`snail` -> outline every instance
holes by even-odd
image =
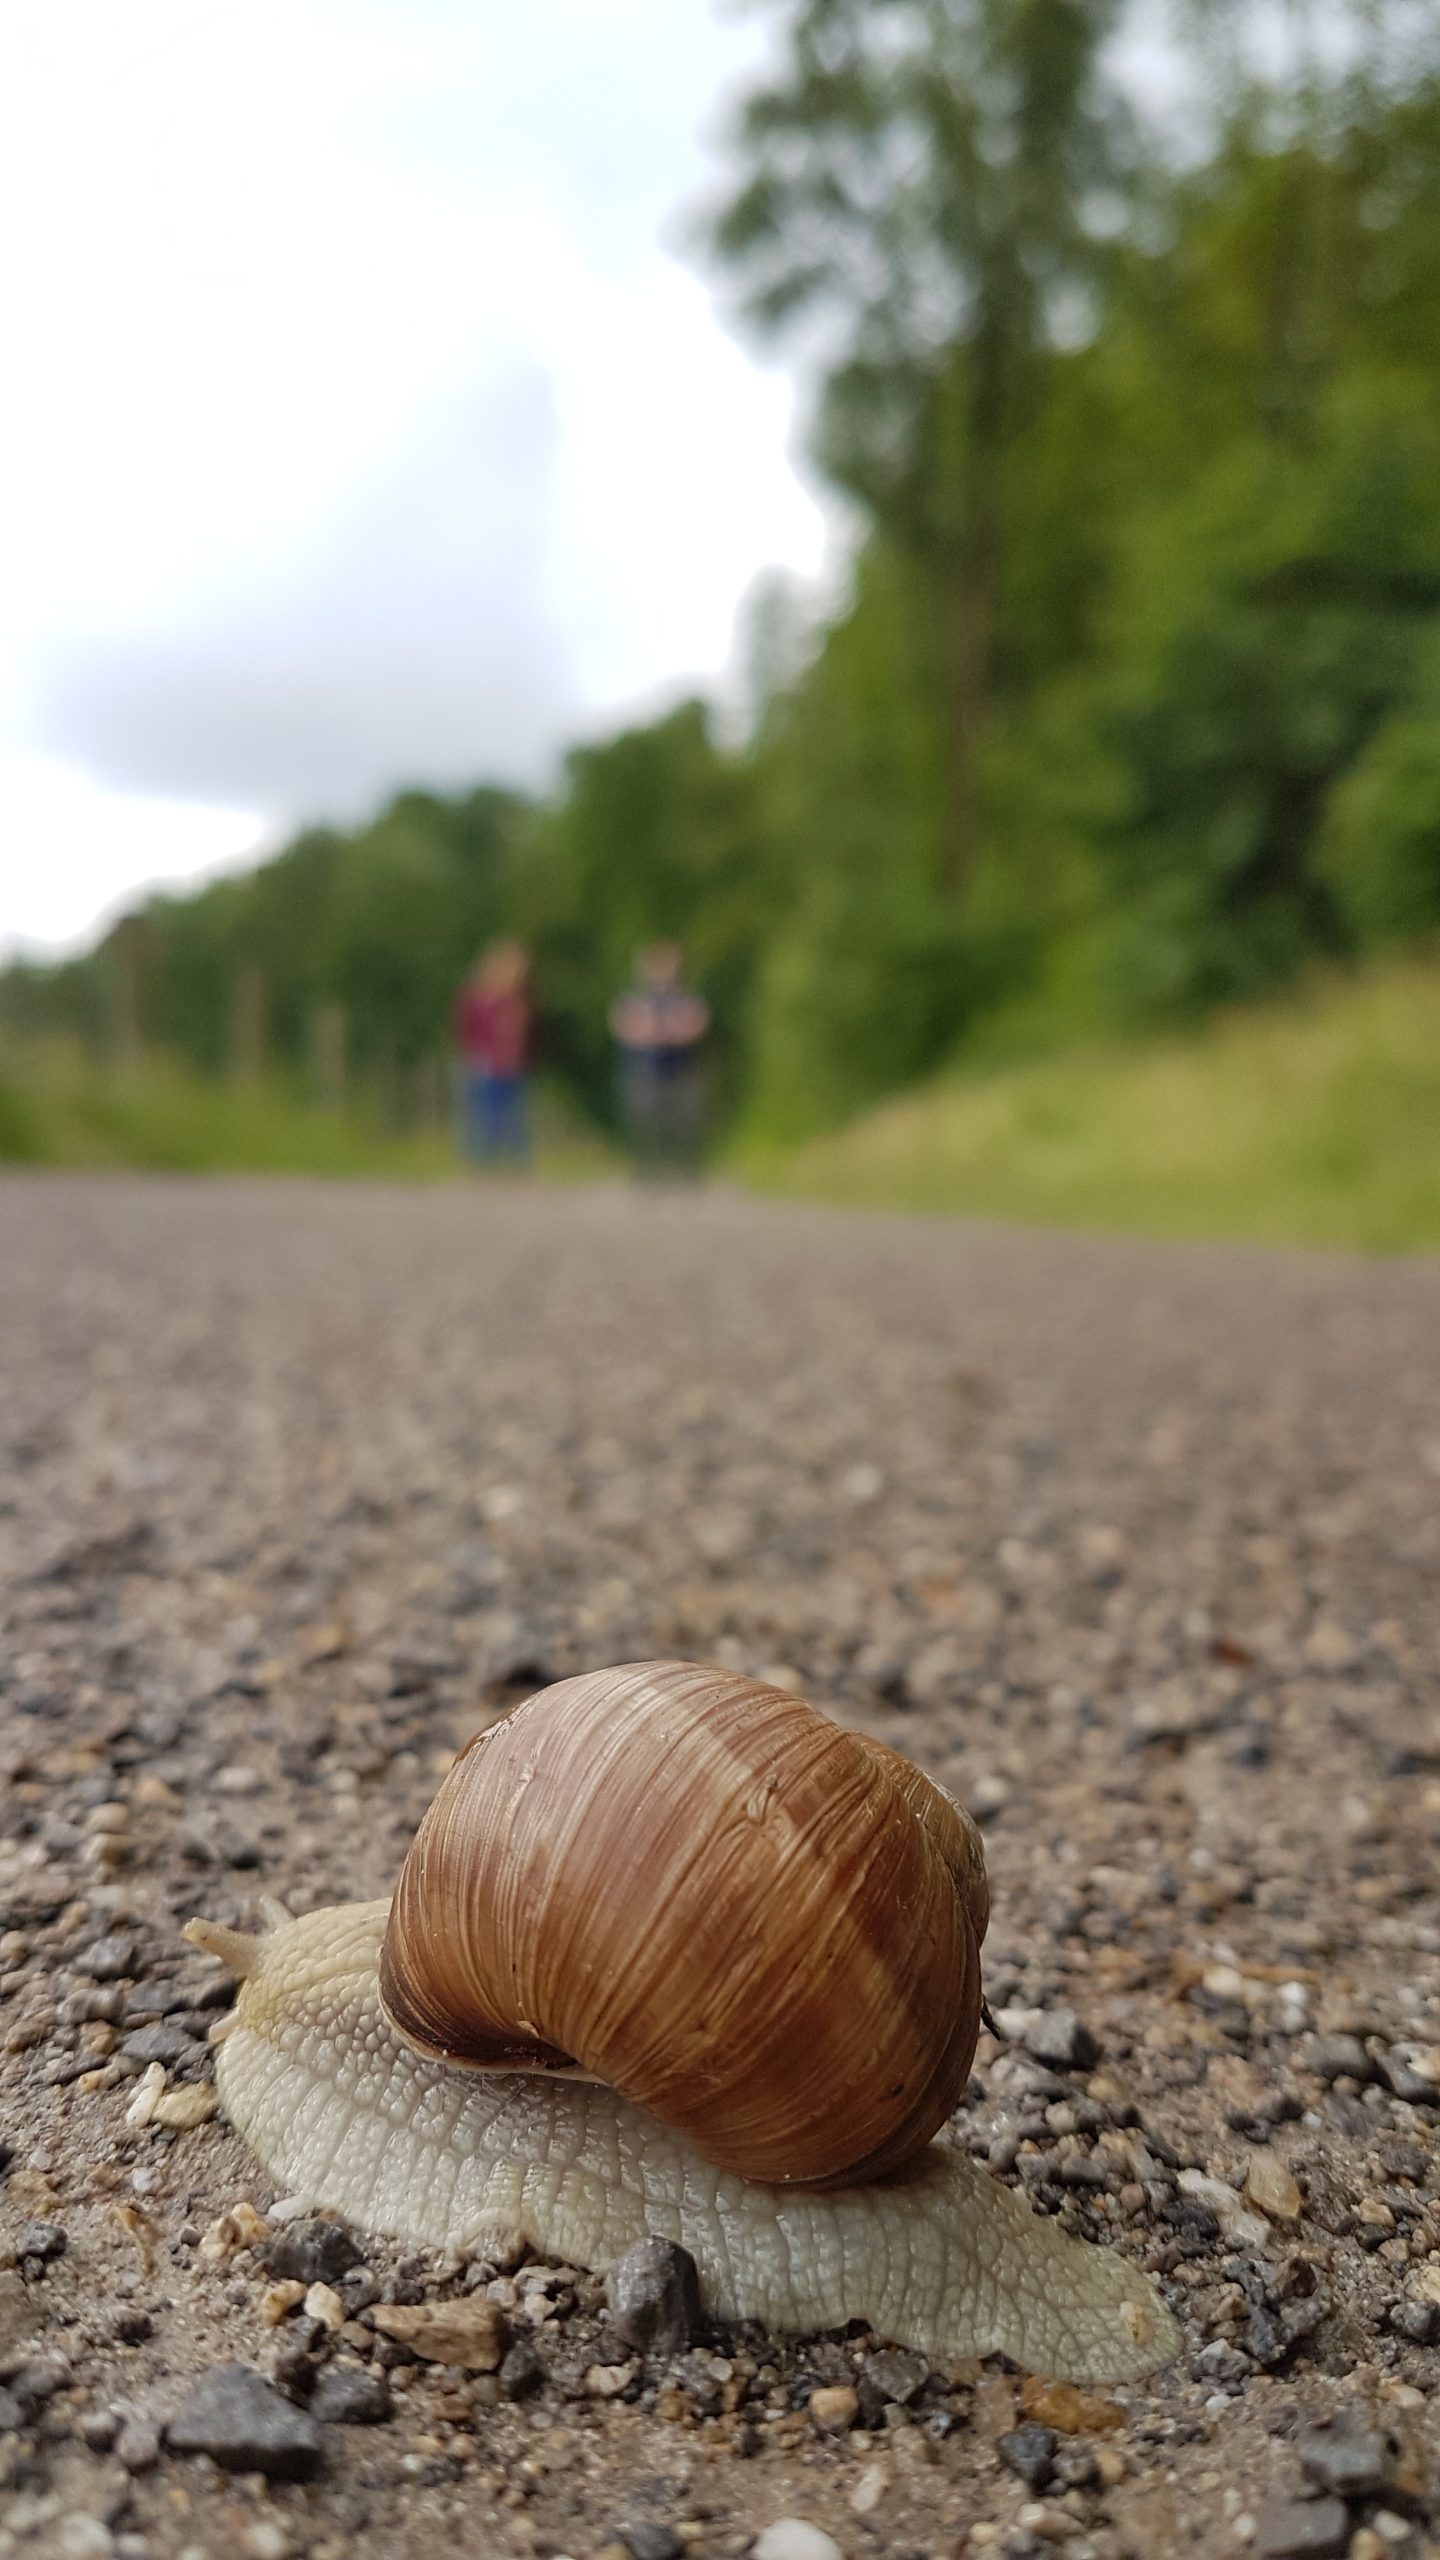
[[[712,1666],[653,1661],[559,1682],[475,1737],[453,1765],[409,1850],[392,1901],[340,1905],[296,1919],[272,1901],[256,1937],[198,1919],[186,1934],[242,1977],[236,2007],[219,2027],[218,2092],[230,2120],[284,2190],[407,2245],[484,2254],[498,2236],[599,2270],[649,2234],[676,2240],[694,2256],[711,2313],[797,2332],[855,2320],[941,2359],[996,2352],[1069,2381],[1130,2379],[1167,2360],[1179,2335],[1151,2282],[1119,2254],[1073,2240],[937,2134],[965,2089],[981,2018],[979,1951],[989,1913],[982,1844],[971,1816],[902,1757],[785,1692]]]

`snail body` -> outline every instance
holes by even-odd
[[[712,2312],[795,2331],[859,2320],[939,2358],[995,2352],[1079,2382],[1135,2376],[1174,2353],[1175,2327],[1148,2280],[1119,2255],[1071,2240],[959,2151],[930,2139],[964,2087],[979,2021],[978,1949],[988,1910],[979,1840],[967,1815],[896,1755],[845,1732],[784,1693],[693,1665],[647,1664],[558,1685],[482,1736],[457,1763],[420,1830],[392,1901],[344,1905],[293,1920],[274,1904],[257,1938],[196,1921],[188,1934],[243,1976],[236,2008],[222,2031],[216,2083],[228,2117],[285,2190],[408,2245],[482,2253],[497,2235],[600,2270],[649,2233],[689,2249]]]

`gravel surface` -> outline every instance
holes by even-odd
[[[1334,2553],[1397,2560],[1440,2549],[1440,1267],[1096,1241],[828,1215],[729,1198],[13,1177],[0,1184],[0,2138],[0,2552],[78,2560],[341,2560],[354,2551],[708,2560],[741,2553],[968,2554]],[[985,1825],[996,1902],[986,1984],[1004,2041],[983,2037],[958,2137],[1070,2226],[1130,2251],[1161,2278],[1187,2336],[1183,2360],[1150,2388],[1081,2395],[991,2366],[942,2368],[863,2333],[787,2342],[746,2331],[645,2351],[583,2270],[447,2264],[299,2224],[213,2109],[206,2038],[228,1988],[179,1938],[194,1911],[250,1925],[262,1890],[310,1904],[383,1892],[453,1747],[549,1677],[659,1652],[713,1657],[784,1682],[908,1752],[967,1798]],[[422,2357],[394,2310],[455,2301],[477,2362]]]

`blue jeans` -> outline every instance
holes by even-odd
[[[472,1162],[480,1163],[507,1160],[521,1166],[529,1162],[529,1138],[525,1076],[518,1074],[505,1075],[467,1069],[464,1087],[464,1131],[466,1152]]]

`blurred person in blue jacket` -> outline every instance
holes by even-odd
[[[627,1135],[637,1170],[648,1176],[697,1174],[703,1137],[703,1088],[701,1049],[710,1028],[710,1011],[703,998],[684,984],[684,954],[678,943],[666,940],[640,953],[634,982],[611,1008],[610,1025],[620,1051],[622,1104]]]

